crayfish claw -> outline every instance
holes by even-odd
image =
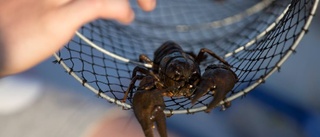
[[[218,106],[220,102],[226,98],[226,96],[233,88],[238,79],[236,75],[228,66],[222,65],[211,65],[206,68],[206,69],[201,78],[200,82],[195,91],[195,95],[191,101],[193,105],[194,104],[196,100],[197,100],[203,96],[208,92],[213,92],[214,96],[214,99],[209,103],[205,112],[209,112],[213,109]]]
[[[133,98],[133,110],[136,117],[141,126],[146,137],[152,137],[154,136],[153,132],[154,124],[156,124],[157,129],[161,137],[167,137],[166,124],[166,117],[163,111],[165,107],[164,100],[161,93],[155,89],[153,90],[146,90],[148,91],[142,90],[138,90],[135,94]]]
[[[191,104],[194,105],[196,102],[198,100],[208,92],[208,89],[204,88],[200,88],[195,91],[195,95],[193,96],[191,100]]]

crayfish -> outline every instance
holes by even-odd
[[[150,69],[139,66],[135,67],[132,74],[132,79],[122,101],[125,102],[129,94],[133,89],[137,80],[141,80],[136,92],[133,97],[133,107],[134,113],[147,137],[153,137],[153,127],[155,122],[158,130],[161,137],[166,137],[167,135],[165,117],[166,117],[163,111],[165,107],[163,96],[174,97],[184,96],[190,98],[193,105],[197,100],[210,91],[214,94],[214,98],[207,107],[206,112],[210,112],[214,108],[218,106],[220,102],[225,99],[228,92],[231,91],[238,80],[237,76],[231,69],[230,65],[223,59],[210,50],[205,48],[202,48],[197,55],[183,51],[179,45],[171,41],[168,41],[161,45],[154,53],[154,57],[153,61],[142,53],[139,57],[140,62],[151,64],[152,68]],[[215,64],[207,66],[204,73],[201,75],[199,64],[207,57],[203,54],[206,53],[220,61],[223,64]],[[224,108],[230,106],[230,102],[229,102],[221,106]],[[138,71],[141,75],[136,75]]]

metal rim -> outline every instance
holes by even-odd
[[[315,0],[309,16],[305,23],[301,32],[297,37],[297,38],[292,45],[290,49],[276,64],[276,67],[275,67],[264,76],[266,77],[261,78],[254,83],[244,89],[233,95],[229,97],[225,100],[220,102],[220,106],[222,104],[226,101],[231,101],[246,94],[256,87],[262,83],[272,74],[277,70],[280,68],[280,67],[288,58],[294,51],[305,34],[312,20],[317,8],[318,2],[318,0]],[[125,108],[131,109],[132,107],[131,105],[120,101],[105,94],[96,89],[89,84],[85,83],[82,79],[69,68],[57,54],[56,52],[54,55],[60,65],[72,76],[84,86],[96,94],[107,100],[112,103],[114,103]],[[80,33],[79,32],[75,32],[76,35],[83,40],[88,44],[98,50],[109,56],[121,61],[128,63],[132,63],[136,65],[141,65],[149,68],[153,67],[149,64],[145,64],[140,62],[133,61],[129,59],[125,58],[122,57],[106,50],[95,44]],[[256,39],[253,39],[245,45],[235,50],[234,52],[226,54],[225,55],[224,57],[228,57],[235,53],[239,52],[245,48],[250,46],[256,41],[263,36],[275,26],[283,17],[287,12],[290,5],[288,5],[288,6],[281,15],[277,18],[275,22],[271,24],[268,28],[257,36]],[[206,105],[201,107],[181,110],[171,110],[167,109],[163,112],[168,115],[179,114],[186,114],[198,112],[206,110],[207,109]]]

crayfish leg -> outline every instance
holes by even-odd
[[[222,105],[221,106],[221,111],[224,111],[231,106],[231,102],[226,102]]]

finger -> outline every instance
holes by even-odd
[[[41,53],[43,54],[50,55],[60,49],[62,45],[66,44],[73,36],[75,31],[84,24],[95,19],[102,17],[110,19],[114,19],[119,21],[123,23],[129,23],[132,19],[133,13],[127,0],[75,0],[65,5],[51,10],[43,15],[43,19],[41,20],[41,24],[45,24],[43,29],[43,33],[51,36],[51,39],[55,39],[56,41],[55,45],[50,46],[51,43],[47,43],[46,42],[47,46],[43,46],[45,49],[41,50],[46,52]],[[39,61],[36,62],[40,62],[40,57]]]
[[[145,11],[151,11],[155,8],[156,4],[156,0],[137,0],[140,7]]]
[[[122,23],[127,24],[133,21],[134,17],[134,13],[130,6],[128,0],[103,0],[104,2],[102,6],[102,10],[98,12],[100,12],[100,17],[108,18],[111,19],[115,19],[121,22]]]
[[[134,17],[134,14],[127,0],[74,0],[69,3],[65,5],[64,5],[52,13],[59,19],[56,19],[70,24],[68,26],[72,27],[73,26],[77,28],[88,22],[98,18],[102,18],[116,20],[122,23],[126,24],[131,23]]]

